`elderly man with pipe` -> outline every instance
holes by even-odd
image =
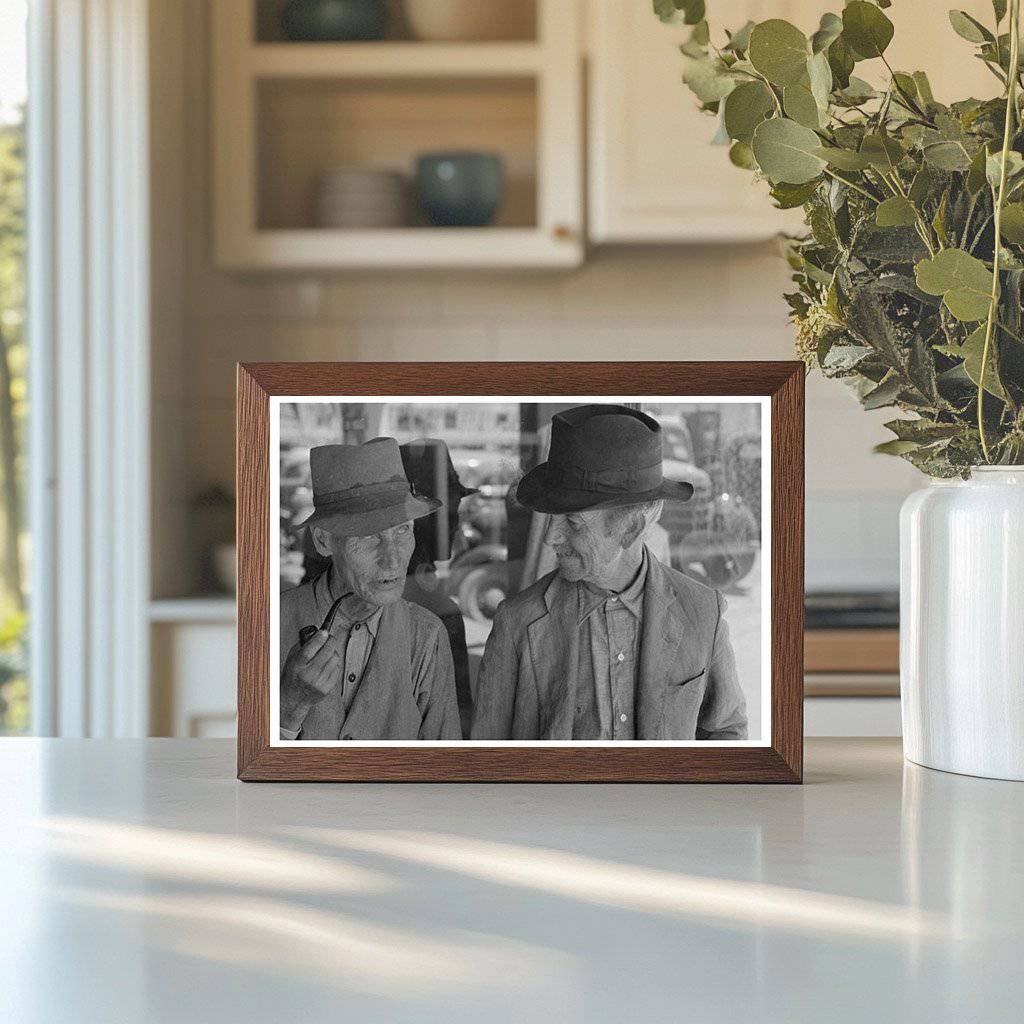
[[[462,738],[448,634],[436,615],[403,599],[407,568],[415,545],[413,521],[439,509],[440,501],[419,495],[406,478],[397,441],[381,437],[361,445],[325,445],[309,452],[315,510],[305,522],[319,554],[330,557],[331,565],[317,577],[280,595],[280,733],[282,739],[317,740],[430,740]]]
[[[664,500],[688,500],[692,485],[663,479],[661,426],[651,416],[621,405],[589,405],[566,410],[553,417],[549,458],[519,481],[516,498],[529,509],[551,515],[546,541],[557,555],[557,568],[499,607],[480,667],[472,733],[473,739],[626,740],[735,740],[747,738],[746,704],[738,680],[720,593],[657,561],[643,542],[647,529],[660,518]]]

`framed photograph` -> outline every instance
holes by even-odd
[[[242,780],[800,782],[802,774],[804,366],[795,362],[487,363],[242,364],[238,369],[238,775]]]

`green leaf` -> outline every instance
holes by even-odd
[[[752,21],[747,21],[742,27],[731,34],[728,42],[723,48],[738,53],[746,53],[749,47],[750,37],[752,30],[756,23]]]
[[[893,196],[880,203],[875,209],[875,222],[877,226],[882,228],[914,225],[917,218],[915,209],[910,200],[902,196]]]
[[[705,104],[717,102],[725,98],[736,87],[736,81],[726,70],[717,59],[683,56],[683,80],[699,100]]]
[[[854,56],[841,35],[828,48],[827,52],[829,64],[836,87],[843,90],[849,85],[852,72],[855,66]]]
[[[752,143],[754,153],[761,170],[772,183],[802,184],[818,178],[826,163],[815,153],[819,146],[819,140],[815,132],[786,118],[773,118],[760,123],[755,130]]]
[[[958,171],[967,170],[971,164],[971,159],[960,142],[948,141],[940,141],[924,145],[922,150],[924,158],[927,162],[938,169],[950,171]]]
[[[675,5],[684,11],[684,23],[690,25],[695,25],[705,19],[706,9],[705,0],[675,0]]]
[[[972,332],[956,352],[963,358],[963,368],[969,378],[976,386],[980,386],[982,362],[984,351],[985,325],[982,324]],[[1006,394],[998,379],[994,362],[994,344],[990,343],[989,353],[985,373],[984,390],[992,395],[1005,401]]]
[[[946,227],[946,221],[949,205],[949,198],[950,194],[949,189],[945,189],[942,194],[940,201],[931,222],[932,226],[935,231],[941,246],[946,247],[950,246],[950,241]]]
[[[841,34],[843,27],[842,19],[834,13],[826,13],[821,16],[819,28],[811,37],[811,45],[812,53],[819,54],[830,46]]]
[[[825,124],[827,120],[828,104],[833,85],[833,80],[826,54],[817,54],[809,58],[807,62],[807,71],[810,90],[821,113],[820,123]]]
[[[846,171],[862,170],[871,166],[870,160],[859,152],[828,146],[830,147],[819,147],[815,150],[815,154],[826,161],[830,165]]]
[[[918,262],[929,254],[918,233],[910,228],[896,228],[880,229],[875,226],[872,219],[859,229],[855,245],[857,255],[862,259],[869,259],[892,265],[904,265]]]
[[[904,94],[912,100],[918,100],[918,96],[917,85],[912,76],[901,72],[894,72],[892,76],[893,82],[899,91]]]
[[[653,0],[653,6],[654,12],[663,23],[676,23],[680,21],[688,25],[696,25],[705,18],[705,0]]]
[[[871,166],[883,173],[891,173],[905,155],[905,151],[899,142],[893,137],[876,133],[872,133],[864,137],[861,144],[860,152],[869,162]]]
[[[783,91],[783,107],[786,115],[798,124],[813,130],[821,127],[820,112],[817,102],[808,88],[801,84],[793,84],[785,87]]]
[[[667,23],[677,20],[678,14],[676,7],[673,0],[653,0],[653,5],[654,13],[658,16],[660,20]]]
[[[1006,16],[1007,10],[1007,4],[1006,0],[993,0],[993,8],[997,27]]]
[[[991,187],[994,191],[998,189],[1001,172],[1002,151],[1000,149],[990,154],[986,161],[986,177]],[[1006,181],[1009,183],[1024,171],[1024,157],[1013,149],[1006,153]]]
[[[978,44],[994,40],[994,35],[978,21],[962,10],[950,10],[948,14],[951,25],[958,35],[970,42]]]
[[[1001,215],[1001,235],[1006,241],[1016,244],[1024,244],[1024,202],[1015,202],[1004,205]]]
[[[892,405],[894,404],[902,388],[899,377],[893,374],[876,387],[867,392],[861,399],[861,404],[865,410],[872,410]]]
[[[895,439],[878,444],[873,447],[873,452],[879,454],[884,454],[900,456],[915,450],[920,446],[919,442]]]
[[[925,165],[915,174],[908,192],[908,197],[919,209],[935,187],[937,175],[931,168]]]
[[[860,0],[852,0],[843,10],[843,37],[855,56],[865,59],[880,57],[891,42],[894,32],[893,24],[881,10],[873,4]]]
[[[966,180],[966,186],[968,191],[972,196],[977,194],[984,186],[986,182],[986,163],[988,156],[989,144],[985,144],[975,155],[971,161]]]
[[[755,26],[752,31],[748,51],[748,58],[757,70],[771,83],[783,87],[797,82],[804,74],[809,53],[809,44],[803,33],[793,25],[781,19],[770,19]]]
[[[701,47],[706,47],[710,41],[710,31],[709,26],[706,20],[702,20],[695,25],[690,36],[690,42]]]
[[[914,269],[918,288],[931,295],[941,295],[947,307],[954,317],[965,322],[977,321],[987,316],[991,297],[992,275],[982,261],[963,250],[950,248],[941,251],[934,257],[920,261]]]
[[[868,83],[856,76],[850,76],[846,87],[842,89],[840,95],[843,101],[850,105],[857,105],[875,98],[879,93]]]
[[[952,423],[941,423],[921,418],[919,419],[899,419],[886,423],[885,427],[894,433],[899,440],[921,443],[929,443],[953,437],[962,432],[963,428],[960,424]]]
[[[731,145],[729,152],[729,158],[731,163],[736,166],[748,170],[758,170],[757,165],[752,148],[747,142],[737,141]]]
[[[774,109],[775,101],[769,88],[763,82],[744,82],[737,86],[724,101],[724,123],[730,138],[749,144],[753,136],[754,130]]]
[[[912,76],[916,86],[918,96],[927,104],[934,103],[934,98],[930,84],[926,73],[922,71],[915,71]]]
[[[808,183],[796,184],[781,182],[772,186],[770,193],[778,209],[791,209],[803,206],[815,193],[818,187],[818,181],[814,180]]]

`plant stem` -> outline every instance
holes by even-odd
[[[1006,108],[998,189],[995,199],[994,216],[994,246],[991,296],[979,373],[978,394],[978,420],[980,440],[985,461],[991,465],[991,457],[984,422],[984,388],[994,326],[998,309],[1001,244],[1001,217],[1005,194],[1007,161],[1016,109],[1016,90],[1018,82],[1020,0],[1011,0],[1009,15],[1010,53],[1006,100]]]
[[[922,118],[927,118],[927,114],[911,96],[905,92],[896,80],[895,73],[884,54],[879,55],[890,74],[890,84],[900,96],[908,108]]]
[[[762,75],[755,71],[754,76],[764,84],[772,98],[775,105],[776,112],[779,117],[784,117],[784,111],[780,100],[770,82]]]
[[[876,205],[879,201],[878,198],[857,184],[835,174],[827,168],[822,169],[824,173],[835,180],[853,189],[863,195]]]

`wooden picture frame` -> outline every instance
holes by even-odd
[[[245,781],[684,782],[801,782],[802,776],[803,725],[804,455],[804,366],[796,361],[715,362],[283,363],[238,364],[237,376],[238,705],[238,778]],[[278,527],[271,523],[271,437],[271,398],[278,396],[488,396],[630,396],[750,396],[763,399],[770,410],[770,538],[770,735],[760,746],[680,746],[492,745],[481,741],[442,746],[280,746],[271,744],[270,687],[276,683],[270,660],[271,566],[270,545],[278,542]]]

